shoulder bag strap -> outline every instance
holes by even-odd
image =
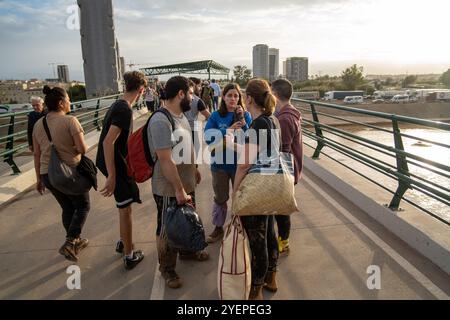
[[[53,144],[52,139],[49,128],[47,122],[47,116],[46,116],[44,117],[43,118],[43,125],[47,136],[50,143],[51,144]]]

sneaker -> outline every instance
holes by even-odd
[[[278,237],[278,247],[280,255],[289,255],[290,250],[289,245],[289,239],[283,240],[282,241],[281,237]]]
[[[66,240],[66,241],[63,245],[59,250],[59,253],[64,256],[67,260],[71,261],[76,262],[78,261],[77,252],[76,254],[75,244],[74,240]]]
[[[75,253],[78,255],[83,249],[87,247],[89,243],[88,239],[81,238],[77,238],[76,240],[75,238]]]
[[[124,245],[123,240],[118,240],[118,243],[117,241],[115,251],[118,253],[122,255],[124,254]],[[132,248],[133,251],[135,247],[133,243]]]
[[[124,261],[125,269],[130,270],[132,269],[144,259],[144,255],[142,251],[140,250],[138,250],[133,252],[133,257],[131,258],[124,256]]]
[[[166,283],[169,288],[176,289],[181,287],[182,285],[182,283],[179,276],[178,275],[174,270],[169,270],[171,271],[166,271],[161,273],[162,277],[166,280]]]
[[[120,254],[123,254],[124,248],[124,244],[122,240],[119,240],[116,244],[116,246],[115,251]]]
[[[206,240],[207,243],[213,243],[222,240],[223,236],[224,236],[224,232],[223,227],[215,227],[214,231],[210,234]]]

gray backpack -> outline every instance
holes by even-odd
[[[76,167],[71,167],[62,161],[59,156],[55,146],[52,141],[52,139],[47,122],[46,117],[44,117],[43,122],[44,128],[51,146],[50,160],[48,166],[48,175],[50,183],[54,188],[63,193],[69,195],[80,195],[89,191],[92,186],[92,182],[86,177],[79,173]]]

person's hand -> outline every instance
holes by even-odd
[[[243,126],[242,121],[238,121],[236,122],[232,125],[228,128],[230,129],[235,130],[241,129]]]
[[[199,170],[197,168],[196,171],[196,184],[200,184],[201,180],[201,174]]]
[[[176,192],[176,196],[177,204],[179,205],[183,205],[187,203],[188,202],[192,202],[192,197],[185,192],[184,188],[180,190],[177,190]]]
[[[33,146],[29,146],[29,150],[31,153],[35,153],[34,152]]]
[[[113,195],[115,188],[115,177],[109,176],[106,180],[104,188],[100,190],[100,193],[105,197],[109,197],[112,195]]]
[[[42,195],[44,194],[45,190],[45,186],[42,180],[39,179],[36,184],[36,190]]]

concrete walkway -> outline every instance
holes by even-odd
[[[97,192],[91,191],[91,211],[82,235],[90,239],[90,246],[82,252],[78,265],[81,269],[81,290],[69,290],[65,284],[69,276],[65,271],[71,264],[56,252],[64,240],[60,209],[53,197],[48,192],[42,197],[33,190],[25,194],[18,200],[3,207],[0,211],[0,299],[217,299],[217,271],[219,244],[210,245],[207,249],[212,257],[207,262],[178,261],[177,270],[185,285],[177,290],[166,288],[157,270],[157,257],[155,240],[156,210],[149,183],[140,185],[143,204],[134,206],[134,239],[137,248],[143,249],[146,255],[145,260],[132,271],[125,271],[121,258],[113,251],[119,232],[117,211],[112,198],[104,198]],[[306,169],[303,181],[296,188],[296,195],[301,211],[292,215],[291,254],[279,260],[279,291],[275,294],[264,293],[266,299],[450,299],[450,278],[438,267],[412,249],[359,209],[344,199]],[[204,221],[207,234],[212,231],[211,218],[212,198],[211,177],[208,166],[200,166],[203,179],[197,190],[198,211]],[[381,273],[381,290],[367,288],[368,266],[379,266]],[[96,150],[91,150],[89,156],[94,159]],[[99,185],[103,187],[104,179],[100,176]]]

